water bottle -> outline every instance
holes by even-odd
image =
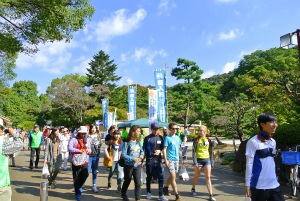
[[[138,167],[139,164],[135,162],[134,165],[134,167]]]

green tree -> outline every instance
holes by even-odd
[[[16,67],[15,62],[17,55],[18,54],[13,54],[15,55],[2,55],[2,58],[0,55],[0,85],[2,85],[6,86],[8,83],[8,81],[10,81],[14,79],[17,75],[13,71]]]
[[[105,54],[105,52],[101,50],[98,54],[94,55],[93,58],[89,64],[90,68],[87,68],[88,73],[86,74],[88,78],[87,86],[91,86],[95,87],[100,86],[105,86],[109,88],[109,91],[113,91],[116,87],[116,82],[122,78],[118,76],[114,73],[117,69],[117,65],[115,63],[114,65],[114,60],[110,60],[109,54]]]
[[[37,51],[37,45],[42,43],[65,40],[69,42],[72,38],[72,32],[79,30],[84,28],[86,18],[90,19],[95,10],[91,5],[88,0],[53,0],[49,1],[33,0],[28,1],[26,0],[2,0],[0,3],[0,18],[3,18],[0,22],[0,56],[14,54],[17,52],[34,53]]]
[[[173,69],[171,75],[175,77],[176,77],[177,80],[183,80],[184,84],[179,84],[176,90],[177,92],[177,96],[183,104],[181,105],[186,105],[187,106],[183,107],[184,112],[183,116],[184,120],[184,128],[186,128],[188,123],[189,117],[189,111],[191,106],[195,107],[194,108],[194,111],[198,111],[202,108],[203,104],[204,93],[203,90],[203,85],[201,80],[201,76],[203,72],[198,66],[195,62],[186,60],[186,59],[179,58],[177,61],[177,67]]]
[[[60,79],[59,78],[52,80],[51,85],[47,90],[47,94],[51,100],[52,106],[52,121],[54,125],[63,125],[72,127],[81,125],[84,121],[86,116],[86,111],[96,103],[93,98],[89,96],[86,90],[84,85],[86,76],[81,76],[77,74],[73,75],[67,75]]]

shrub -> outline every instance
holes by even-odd
[[[222,161],[221,165],[228,165],[234,161],[235,161],[235,158],[237,157],[233,156],[228,156]]]
[[[192,140],[198,136],[197,134],[191,134],[186,136],[188,140]]]
[[[299,136],[300,128],[300,123],[294,123],[292,124],[287,124],[279,125],[273,137],[276,141],[277,145],[286,145],[290,146],[295,145],[299,145],[300,143],[300,134]],[[252,136],[256,135],[258,132],[258,130],[256,130],[252,132]]]

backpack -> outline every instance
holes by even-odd
[[[200,139],[198,135],[197,140],[197,145],[195,146],[198,146],[199,139]],[[209,143],[210,143],[210,139],[208,138],[207,138]]]
[[[119,166],[124,167],[125,165],[125,160],[121,157],[120,156],[119,162]],[[127,153],[128,155],[130,145],[131,144],[127,143]]]

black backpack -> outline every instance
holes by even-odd
[[[121,157],[120,156],[119,162],[119,166],[124,167],[125,165],[125,160]],[[129,143],[127,143],[127,155],[128,153],[129,147],[130,147]],[[125,143],[125,140],[124,141]]]

